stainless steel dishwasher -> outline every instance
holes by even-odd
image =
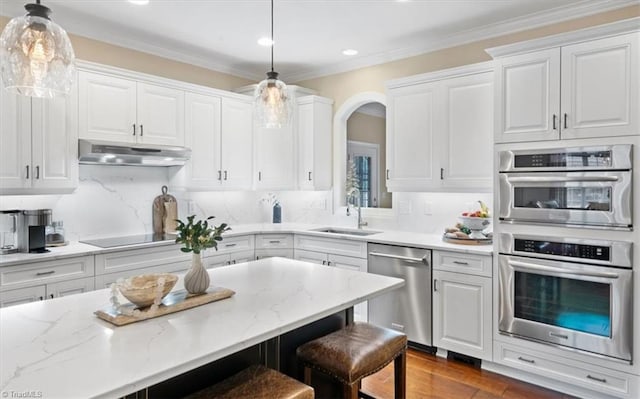
[[[368,314],[370,323],[404,332],[407,336],[409,341],[425,346],[432,347],[432,321],[431,260],[432,254],[431,250],[379,244],[368,244],[368,272],[388,276],[401,278],[405,280],[405,285],[401,288],[375,298],[368,301]]]

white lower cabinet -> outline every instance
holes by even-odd
[[[94,290],[94,277],[86,277],[88,278],[78,279],[48,284],[39,285],[25,288],[0,292],[0,307],[5,307],[60,297],[87,292]]]
[[[491,256],[479,256],[442,251],[433,251],[433,345],[437,347],[477,358],[492,361],[492,295]]]
[[[246,250],[229,253],[214,254],[214,255],[203,258],[203,263],[206,269],[224,266],[240,263],[248,262],[254,260],[254,250],[252,249],[250,250]]]
[[[302,235],[295,235],[295,242],[294,259],[308,262],[321,264],[354,271],[367,272],[366,241],[354,241]],[[367,301],[354,305],[354,319],[357,321],[368,321],[367,305]]]

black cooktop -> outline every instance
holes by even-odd
[[[148,234],[144,235],[122,236],[97,239],[83,240],[79,242],[103,248],[107,248],[131,245],[143,244],[164,241],[174,241],[177,236],[173,234]]]

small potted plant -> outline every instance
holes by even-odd
[[[185,245],[180,250],[185,253],[192,252],[192,263],[191,267],[184,278],[184,285],[186,290],[192,294],[201,294],[206,292],[210,282],[209,276],[202,263],[202,256],[201,251],[210,248],[217,248],[218,241],[222,241],[222,233],[231,229],[226,223],[216,226],[210,225],[208,221],[214,218],[212,215],[205,220],[199,220],[194,223],[195,215],[187,216],[187,223],[180,220],[176,220],[177,224],[176,230],[178,234],[174,242]]]

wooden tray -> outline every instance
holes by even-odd
[[[165,297],[155,313],[151,314],[149,311],[150,307],[140,309],[141,314],[137,316],[130,316],[119,313],[115,308],[111,307],[95,311],[94,314],[99,318],[109,322],[117,326],[121,326],[173,313],[228,298],[234,295],[235,291],[222,287],[210,288],[205,294],[194,295],[189,293],[185,290],[179,290],[171,292]],[[122,305],[135,310],[135,305],[130,303]]]
[[[443,235],[443,241],[446,242],[455,244],[470,245],[491,245],[492,243],[492,238],[478,239],[451,238],[447,237]]]

